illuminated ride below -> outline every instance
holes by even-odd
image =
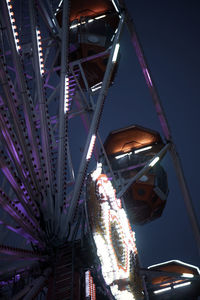
[[[101,173],[101,164],[98,164],[96,170],[92,172],[89,180],[87,189],[88,207],[89,219],[93,236],[97,249],[97,254],[101,262],[102,272],[106,284],[110,286],[111,291],[116,300],[131,299],[139,299],[134,295],[141,297],[142,288],[139,275],[137,252],[135,241],[135,235],[131,228],[131,227],[120,199],[117,199],[115,190],[113,189],[112,184],[106,175]]]

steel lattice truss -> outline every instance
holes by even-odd
[[[56,257],[57,249],[67,249],[73,257],[74,242],[72,248],[66,246],[66,242],[78,240],[88,231],[84,197],[84,189],[90,161],[93,153],[94,161],[99,159],[100,150],[106,156],[98,130],[105,99],[115,70],[116,62],[115,56],[124,24],[127,24],[131,34],[132,41],[159,116],[167,144],[161,151],[161,156],[169,149],[172,154],[184,192],[185,199],[197,238],[199,244],[199,236],[194,214],[190,201],[189,193],[186,188],[180,164],[170,133],[168,124],[134,29],[131,18],[126,10],[123,2],[119,1],[117,9],[115,13],[119,18],[118,26],[110,46],[104,51],[99,54],[76,60],[69,59],[69,33],[73,25],[69,25],[69,4],[67,0],[63,1],[62,25],[58,21],[55,14],[60,5],[58,1],[30,1],[21,0],[15,1],[1,0],[1,44],[0,77],[1,84],[0,109],[1,140],[0,149],[0,205],[0,223],[4,229],[1,232],[0,258],[1,262],[0,278],[1,284],[7,282],[4,286],[10,298],[15,299],[31,299],[39,295],[46,295],[50,292],[53,272],[52,257]],[[88,84],[83,66],[85,62],[94,60],[108,55],[107,65],[102,82],[92,87]],[[134,178],[120,193],[120,197],[132,182],[138,178]],[[143,170],[138,176],[142,176],[147,169]],[[107,159],[108,166],[112,175],[112,170]]]

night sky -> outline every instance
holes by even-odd
[[[174,141],[183,164],[185,175],[192,197],[198,218],[200,221],[199,182],[199,171],[200,167],[199,156],[200,143],[199,138],[199,111],[200,78],[199,74],[200,66],[200,23],[199,12],[200,6],[198,1],[174,1],[170,0],[164,1],[155,0],[151,1],[142,0],[138,1],[126,1],[130,13],[133,18],[151,73],[166,113]],[[161,162],[168,174],[169,188],[170,192],[164,212],[161,218],[146,225],[135,227],[137,245],[142,265],[146,267],[153,264],[173,259],[178,259],[199,266],[199,258],[197,249],[182,195],[177,180],[174,168],[169,153]],[[110,89],[105,105],[100,131],[104,140],[110,131],[133,124],[138,124],[158,131],[162,134],[161,128],[147,87],[133,48],[127,28],[125,28],[120,46],[121,52],[121,59],[117,75],[114,84]]]

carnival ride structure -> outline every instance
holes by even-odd
[[[144,224],[162,215],[168,193],[167,176],[160,162],[168,150],[172,157],[198,246],[200,250],[200,238],[198,225],[179,159],[164,112],[130,16],[123,0],[67,1],[1,0],[1,49],[0,72],[1,87],[0,108],[1,139],[0,174],[0,223],[5,230],[1,232],[0,259],[0,298],[7,299],[123,299],[149,299],[148,289],[152,290],[153,282],[146,284],[145,279],[150,271],[144,271],[140,267],[133,228],[134,224]],[[110,133],[104,144],[98,131],[104,106],[109,87],[114,83],[120,59],[120,40],[124,25],[128,26],[133,44],[163,130],[164,142],[159,133],[137,125],[133,125]],[[195,280],[199,275],[198,271],[194,276],[191,280]],[[177,272],[176,277],[181,277],[183,273]]]

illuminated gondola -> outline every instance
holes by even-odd
[[[164,144],[158,132],[153,131],[139,126],[131,126],[110,133],[104,144],[105,150],[112,168],[117,177],[117,190],[118,190],[139,172],[145,164],[153,158],[164,146]],[[163,210],[165,206],[168,193],[167,177],[166,173],[160,163],[156,163],[149,171],[132,184],[124,196],[124,200],[126,209],[129,219],[132,224],[143,224],[151,221],[161,216]]]
[[[85,78],[87,81],[87,85],[94,92],[100,88],[102,83],[108,60],[109,54],[108,48],[112,45],[119,21],[119,16],[112,2],[107,0],[91,2],[92,1],[71,1],[70,14],[70,49],[69,58],[70,62],[87,58],[82,64],[83,71],[81,81],[81,85],[85,90]],[[57,11],[57,19],[61,27],[62,22],[62,10]],[[88,59],[89,57],[93,57],[92,59]]]
[[[148,282],[149,288],[149,292],[151,296],[151,299],[191,299],[195,300],[200,294],[200,272],[198,267],[188,264],[178,260],[172,260],[158,264],[148,267],[149,273]]]

